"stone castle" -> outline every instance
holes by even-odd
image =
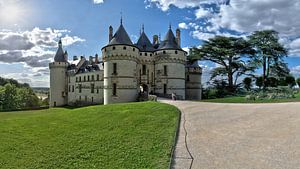
[[[179,29],[176,30],[176,37],[170,26],[165,38],[161,41],[157,35],[153,35],[153,41],[151,42],[145,33],[143,28],[137,43],[133,44],[125,29],[121,19],[121,23],[114,35],[112,26],[109,27],[109,43],[102,48],[102,60],[100,60],[98,54],[94,57],[90,56],[87,60],[84,56],[78,57],[74,56],[72,61],[68,61],[68,54],[63,49],[61,40],[59,41],[57,53],[54,58],[54,62],[49,63],[50,73],[50,107],[69,105],[79,105],[106,104],[137,101],[139,97],[151,94],[161,97],[166,97],[170,98],[172,93],[176,93],[177,99],[201,100],[201,77],[202,71],[197,62],[191,63],[187,62],[187,53],[181,48],[180,44],[181,38]]]

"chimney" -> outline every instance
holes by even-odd
[[[99,62],[98,54],[96,54],[95,57],[95,63],[98,64]]]
[[[153,38],[153,45],[158,44],[158,35],[154,35]]]
[[[181,36],[180,38],[181,34],[180,36],[181,33],[179,28],[177,28],[176,31],[176,41],[179,47],[181,47]]]
[[[80,57],[81,60],[86,58],[83,56]]]
[[[77,56],[73,56],[73,61],[79,60],[78,59],[78,57]]]
[[[109,42],[112,40],[113,36],[113,27],[111,26],[109,26]]]

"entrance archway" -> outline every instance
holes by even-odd
[[[141,84],[140,87],[140,93],[147,94],[149,93],[149,90],[148,85],[144,84]]]

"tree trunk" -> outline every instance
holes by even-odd
[[[267,88],[266,87],[266,80],[267,82],[266,75],[266,58],[264,54],[263,53],[262,51],[263,58],[262,56],[263,60],[263,89]]]
[[[228,84],[229,90],[230,92],[234,92],[233,78],[232,63],[232,57],[229,57],[228,64]]]

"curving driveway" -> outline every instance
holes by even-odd
[[[175,150],[173,162],[173,168],[178,169],[187,169],[191,168],[196,169],[300,169],[300,103],[253,104],[234,104],[212,103],[185,101],[173,101],[160,99],[160,101],[177,106],[182,112],[179,136]]]

